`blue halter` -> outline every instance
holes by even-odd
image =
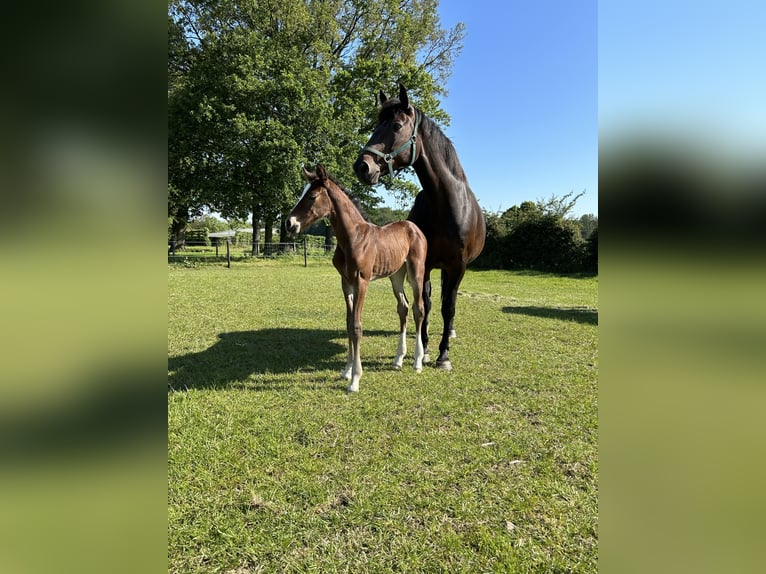
[[[421,118],[420,114],[416,110],[416,122],[411,137],[394,151],[389,153],[383,153],[366,145],[361,152],[369,152],[383,158],[388,167],[390,176],[393,180],[394,175],[393,164],[393,159],[401,153],[411,146],[411,158],[408,167],[412,166],[416,158],[416,145],[417,133]]]

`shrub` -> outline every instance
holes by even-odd
[[[186,242],[191,245],[211,245],[210,239],[208,237],[208,229],[205,227],[201,228],[196,228],[188,229],[186,233]]]
[[[585,271],[597,273],[598,271],[598,227],[596,227],[589,236],[586,243],[583,265]]]
[[[577,223],[550,215],[545,215],[539,218],[523,221],[504,238],[504,255],[511,268],[527,268],[539,270],[568,273],[582,270],[585,243],[581,237]]]

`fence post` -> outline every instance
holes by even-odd
[[[230,240],[228,236],[226,239],[227,265],[227,269],[231,267],[230,246]]]
[[[307,239],[304,235],[303,243],[304,259],[304,267],[307,267]]]

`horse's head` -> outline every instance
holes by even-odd
[[[332,204],[329,198],[326,186],[332,182],[324,166],[318,164],[315,171],[311,172],[303,168],[303,176],[308,182],[301,197],[286,219],[286,230],[292,234],[298,234],[302,229],[306,229],[319,219],[328,216],[332,209]]]
[[[413,165],[417,157],[416,137],[420,119],[418,112],[410,105],[405,87],[400,84],[399,98],[389,98],[381,91],[379,95],[381,107],[376,128],[355,162],[353,168],[358,178],[365,184],[374,185],[379,181],[382,171],[393,176],[394,171]]]

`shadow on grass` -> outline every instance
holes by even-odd
[[[344,387],[348,384],[340,379],[339,374],[345,364],[347,349],[347,336],[344,330],[331,330],[281,328],[262,329],[264,330],[221,333],[216,343],[204,350],[168,359],[168,391],[181,391],[189,389],[219,389],[237,387],[258,390],[288,387],[290,383],[270,382],[263,375],[280,375],[326,371],[334,373],[327,381]],[[391,332],[370,330],[364,336],[392,336]],[[373,358],[366,359],[363,352],[362,359],[364,367],[375,368]],[[394,343],[392,358],[396,348]]]
[[[558,277],[576,279],[592,279],[598,277],[598,273],[591,271],[569,272],[564,272],[548,271],[529,269],[507,269],[485,268],[477,268],[469,266],[470,271],[477,273],[501,271],[507,272],[515,276],[530,277]]]
[[[574,321],[586,324],[598,325],[598,311],[593,309],[585,308],[557,308],[530,306],[507,306],[502,309],[504,313],[517,314],[530,316],[568,321]]]
[[[221,333],[217,342],[205,350],[168,359],[168,390],[229,388],[232,384],[251,386],[246,383],[253,375],[294,373],[330,369],[339,371],[343,366],[339,359],[340,354],[346,350],[344,333],[338,330],[326,330],[283,328],[273,328],[260,330]]]

